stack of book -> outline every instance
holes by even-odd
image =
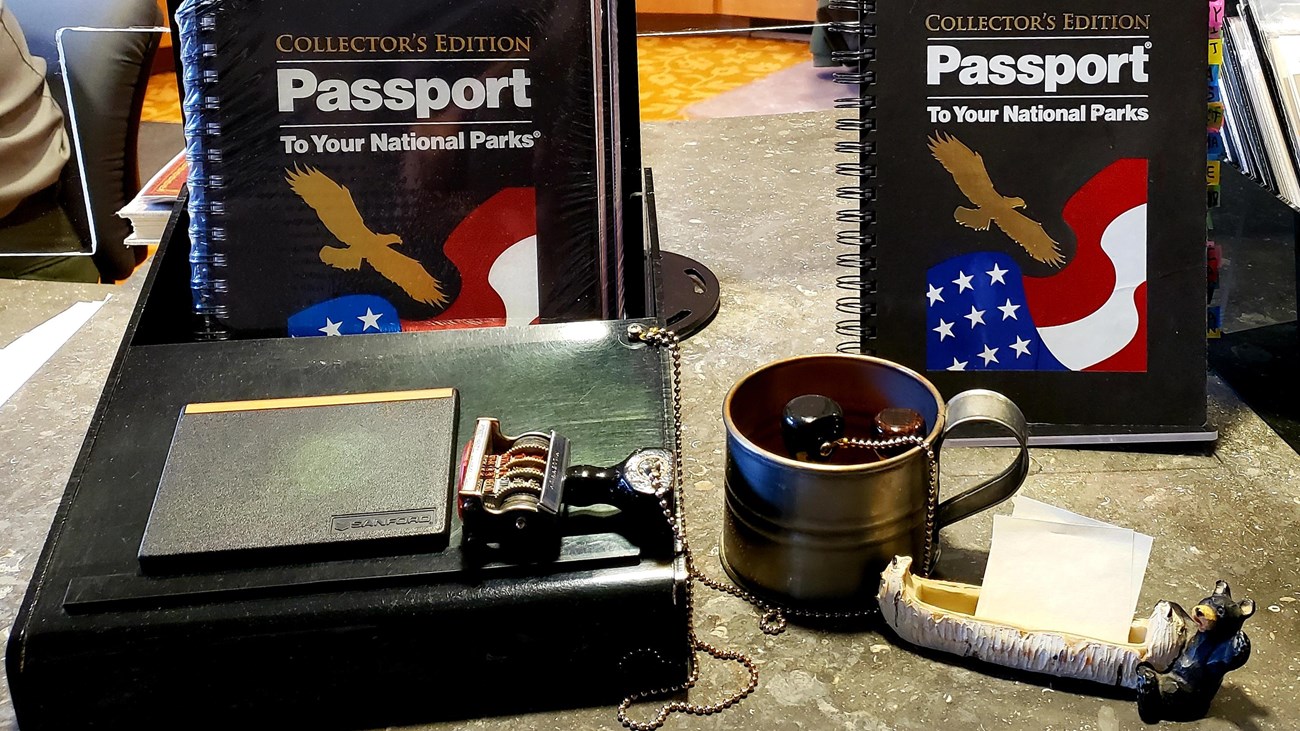
[[[132,227],[132,233],[124,242],[128,245],[158,245],[188,176],[188,165],[185,152],[181,151],[171,161],[155,174],[129,203],[116,214],[128,220]]]
[[[1296,87],[1300,72],[1300,7],[1277,0],[1243,0],[1235,6],[1236,14],[1225,18],[1221,69],[1224,157],[1245,174],[1293,207],[1300,203],[1300,186],[1296,154],[1300,124],[1300,88]]]

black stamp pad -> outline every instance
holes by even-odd
[[[445,389],[189,404],[180,415],[138,555],[147,572],[200,570],[244,563],[283,563],[440,550],[448,545],[458,402],[455,389]]]

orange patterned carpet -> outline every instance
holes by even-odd
[[[182,122],[181,108],[175,74],[169,71],[164,73],[155,73],[150,76],[141,115],[141,121],[146,122],[173,123],[178,124]]]
[[[737,36],[696,36],[646,37],[638,39],[641,117],[643,121],[684,120],[683,111],[687,106],[742,86],[809,59],[808,43]],[[180,123],[181,115],[174,75],[167,73],[151,76],[141,120],[148,122]]]
[[[642,121],[684,120],[683,110],[690,105],[753,82],[812,58],[808,43],[735,36],[703,36],[644,37],[638,40],[640,99]]]

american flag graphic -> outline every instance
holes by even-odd
[[[497,193],[467,216],[452,232],[444,245],[444,252],[462,276],[462,286],[459,296],[446,310],[431,320],[414,321],[402,320],[403,331],[475,327],[509,326],[533,324],[538,321],[540,308],[536,199],[534,188],[507,188]]]
[[[466,216],[448,237],[442,249],[462,277],[459,294],[446,310],[427,320],[401,320],[393,305],[377,295],[349,295],[320,302],[288,317],[288,330],[291,337],[325,336],[536,324],[539,320],[538,260],[535,191],[531,188],[506,188],[494,195]]]
[[[289,337],[301,337],[336,336],[358,334],[400,332],[401,328],[397,312],[394,306],[385,299],[375,295],[362,294],[342,296],[318,303],[290,316],[286,322]]]
[[[1067,202],[1061,215],[1077,236],[1077,252],[1061,270],[1049,277],[1025,277],[1011,255],[998,252],[974,252],[951,258],[928,268],[926,280],[927,370],[1004,370],[1145,371],[1147,366],[1146,308],[1147,205],[1147,160],[1123,159],[1113,162],[1083,185]]]

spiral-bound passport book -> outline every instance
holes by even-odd
[[[1092,1],[1071,5],[994,1],[891,3],[843,0],[836,5],[861,13],[841,28],[861,42],[839,56],[850,68],[838,80],[860,84],[860,94],[839,101],[857,114],[841,121],[844,185],[838,193],[852,205],[841,212],[841,299],[843,350],[868,352],[898,361],[928,375],[946,395],[971,387],[993,388],[1016,400],[1032,423],[1037,442],[1213,439],[1205,424],[1205,195],[1207,34],[1205,5],[1168,0]]]
[[[618,34],[602,0],[483,0],[185,0],[177,10],[191,195],[189,200],[193,305],[206,324],[202,336],[322,336],[471,325],[524,324],[610,317],[621,313],[621,162],[613,64]]]

